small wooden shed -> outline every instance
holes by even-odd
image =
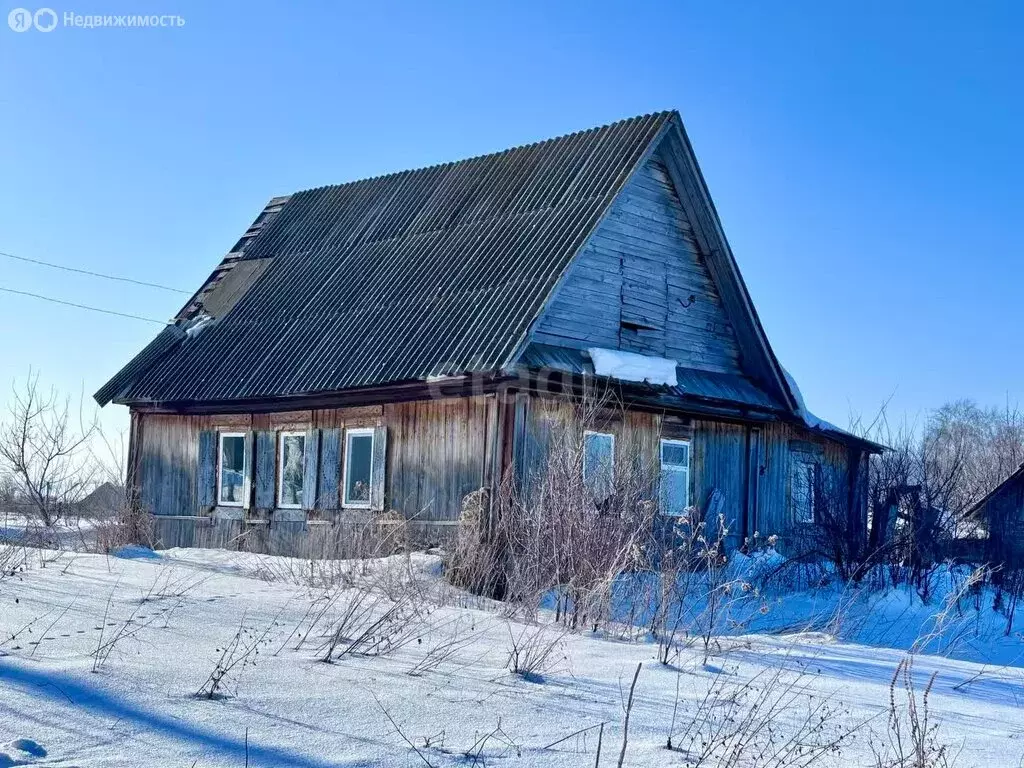
[[[968,538],[961,538],[954,543],[957,548],[955,553],[975,562],[983,562],[1015,569],[1024,565],[1024,464],[996,487],[992,489],[969,510],[965,517],[972,535]]]

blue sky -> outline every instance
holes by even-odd
[[[811,409],[842,425],[851,411],[869,414],[892,395],[891,413],[911,416],[964,395],[989,405],[1018,401],[1024,392],[1024,359],[1016,339],[1022,324],[1024,173],[1024,6],[1018,3],[868,2],[571,3],[567,2],[400,3],[98,2],[53,8],[60,14],[177,13],[187,23],[168,29],[73,29],[18,34],[0,25],[0,251],[192,289],[206,276],[272,195],[465,157],[666,108],[679,108],[761,319],[780,358],[800,383]],[[3,386],[32,367],[63,390],[91,393],[152,336],[157,327],[0,293],[0,382]],[[161,319],[177,311],[182,296],[46,270],[0,257],[0,285]],[[125,408],[108,407],[103,418],[114,427],[126,424]]]

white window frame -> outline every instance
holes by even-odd
[[[675,512],[664,510],[663,497],[659,493],[659,512],[664,515],[676,517],[683,515],[690,506],[691,500],[690,496],[691,492],[690,486],[692,459],[692,447],[690,439],[668,438],[661,438],[659,442],[659,465],[662,477],[666,467],[673,469],[686,469],[686,494],[685,503],[682,510]],[[664,462],[664,448],[666,446],[685,446],[687,450],[687,461],[686,465]]]
[[[808,517],[801,515],[801,507],[799,503],[794,503],[794,516],[797,524],[812,525],[816,523],[817,481],[819,462],[811,460],[798,459],[797,462],[800,468],[798,475],[801,482],[806,484],[806,501],[808,505]],[[798,490],[793,488],[794,493]]]
[[[346,428],[345,433],[344,456],[342,479],[342,506],[346,508],[356,508],[367,509],[372,506],[372,502],[375,453],[375,427],[359,427],[357,428]],[[371,440],[370,449],[370,460],[369,495],[366,501],[358,500],[352,500],[348,499],[349,487],[349,478],[351,449],[351,438],[369,436]]]
[[[610,476],[609,480],[610,486],[609,491],[609,495],[614,494],[615,480],[615,467],[616,453],[615,446],[616,442],[614,433],[596,431],[598,430],[584,430],[583,455],[583,466],[582,470],[584,483],[587,484],[587,448],[586,444],[587,438],[591,435],[610,438],[611,446]],[[604,499],[597,499],[597,501],[604,501]]]
[[[283,495],[284,463],[284,444],[287,437],[303,437],[303,487],[302,492],[305,493],[305,458],[308,447],[306,444],[306,431],[283,431],[278,433],[278,444],[277,449],[278,453],[277,468],[277,508],[284,509],[302,509],[302,500],[294,504],[285,504],[282,499]]]
[[[217,506],[230,507],[243,507],[245,502],[244,499],[236,502],[232,501],[224,501],[222,495],[222,475],[224,452],[223,445],[225,438],[242,438],[243,442],[243,466],[241,471],[243,472],[243,491],[244,493],[245,481],[244,475],[245,469],[245,459],[244,454],[246,433],[242,432],[220,432],[218,435],[218,450],[216,467],[217,479],[217,491],[216,502]]]

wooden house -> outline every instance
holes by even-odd
[[[673,111],[645,116],[489,155],[273,198],[169,325],[95,395],[97,401],[131,408],[129,480],[142,504],[156,515],[158,539],[166,546],[240,542],[257,549],[286,553],[331,529],[342,514],[367,515],[387,510],[406,516],[423,539],[441,539],[455,530],[464,496],[522,471],[529,447],[543,441],[548,420],[571,414],[582,382],[595,381],[614,387],[623,404],[619,414],[585,435],[587,456],[614,471],[617,439],[629,432],[661,461],[661,512],[669,516],[716,499],[737,537],[812,531],[820,522],[822,488],[828,484],[853,537],[866,528],[866,459],[877,447],[811,416],[772,351],[737,266],[678,113]]]

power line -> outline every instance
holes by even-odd
[[[149,282],[82,269],[12,254],[0,251],[0,255],[11,259],[75,273],[152,288],[183,294],[190,293],[184,290],[156,283]]]
[[[0,291],[13,294],[30,297],[58,304],[95,312],[154,323],[163,326],[170,325],[167,322],[137,315],[110,310],[71,302],[30,292],[7,288],[0,286]]]

